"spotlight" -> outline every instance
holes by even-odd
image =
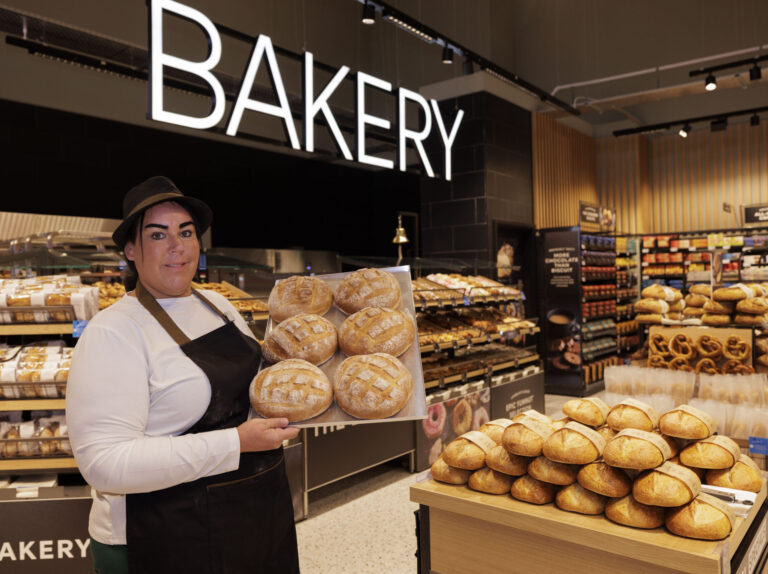
[[[727,127],[727,117],[723,117],[712,121],[710,125],[711,132],[725,131]]]
[[[462,71],[463,75],[470,75],[474,73],[474,69],[473,62],[466,58],[462,65]]]
[[[710,73],[706,78],[705,83],[705,89],[708,91],[714,91],[716,88],[716,79],[714,75]]]
[[[375,6],[367,2],[363,5],[361,23],[368,25],[373,25],[375,22]]]
[[[687,123],[679,130],[678,135],[683,138],[687,138],[688,134],[691,130],[691,125]]]
[[[755,113],[750,119],[750,124],[753,128],[760,125],[760,117]]]
[[[446,44],[443,49],[442,54],[442,64],[453,64],[453,50]]]
[[[751,81],[753,81],[760,80],[762,76],[761,68],[759,67],[757,63],[755,63],[751,69],[750,67],[749,76]]]

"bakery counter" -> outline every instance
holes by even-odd
[[[601,574],[652,573],[656,574],[679,573],[704,574],[753,573],[765,549],[768,522],[765,483],[749,516],[737,519],[729,539],[713,542],[678,537],[661,528],[645,530],[616,525],[602,516],[589,516],[562,511],[551,504],[540,506],[525,503],[503,495],[496,496],[473,491],[464,486],[443,484],[429,479],[411,486],[410,500],[418,503],[419,571],[444,574],[470,572],[534,572],[538,571]]]

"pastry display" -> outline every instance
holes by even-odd
[[[337,404],[347,413],[358,418],[366,419],[387,418],[397,413],[405,406],[413,391],[413,379],[407,368],[395,357],[382,353],[353,356],[344,360],[338,368],[333,383],[333,389]]]
[[[415,328],[413,322],[405,313],[393,309],[376,307],[367,307],[349,316],[344,322],[339,330],[339,345],[342,351],[348,356],[376,353],[385,353],[395,356],[403,354],[414,341]]]
[[[275,327],[266,338],[262,346],[262,351],[265,359],[272,363],[288,359],[303,359],[315,365],[322,364],[335,354],[338,344],[338,340],[335,326],[328,320],[318,315],[310,314],[302,314],[288,318]]]
[[[270,315],[274,321],[279,323],[290,317],[301,314],[324,315],[330,308],[333,301],[333,296],[330,286],[324,281],[318,278],[309,276],[293,276],[277,282],[270,292],[267,304]]]
[[[344,278],[333,295],[333,300],[337,307],[347,314],[355,313],[367,307],[384,307],[392,309],[400,308],[401,298],[401,290],[397,280],[391,273],[380,269],[364,268],[351,273]]]
[[[309,362],[298,359],[288,359],[259,372],[251,384],[249,395],[252,407],[259,414],[266,417],[286,417],[291,422],[302,421],[319,415],[329,407],[333,398],[333,390],[325,374],[318,368]]]

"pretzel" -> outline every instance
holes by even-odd
[[[648,358],[647,363],[647,367],[658,368],[668,368],[668,363],[659,355],[653,355]]]
[[[695,373],[719,374],[719,372],[715,360],[709,357],[705,357],[698,361],[695,367]]]
[[[723,354],[723,346],[722,342],[708,335],[704,335],[698,338],[696,345],[696,350],[701,357],[711,359],[715,361],[719,360]]]
[[[690,364],[688,359],[681,357],[675,357],[668,363],[668,367],[670,370],[685,371],[694,371],[694,369]]]
[[[687,335],[680,333],[673,337],[668,346],[669,350],[675,358],[682,358],[686,360],[689,360],[695,357],[696,350],[691,339]]]
[[[662,357],[671,357],[672,353],[670,352],[667,340],[661,333],[657,333],[650,337],[649,343],[649,347],[652,353],[652,354],[661,356]]]
[[[735,359],[730,359],[721,365],[721,374],[754,374],[754,369],[750,366],[742,364],[739,360]]]
[[[727,338],[723,353],[726,359],[739,361],[743,361],[749,356],[751,349],[750,345],[745,341],[739,337],[733,335]]]

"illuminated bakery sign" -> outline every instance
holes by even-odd
[[[389,169],[406,170],[406,149],[409,141],[415,148],[428,177],[436,177],[423,145],[436,125],[444,151],[444,168],[442,176],[447,180],[451,180],[451,150],[463,117],[463,111],[459,109],[451,126],[447,126],[435,99],[427,100],[418,93],[401,87],[397,88],[396,160],[367,154],[365,145],[367,125],[387,130],[393,129],[390,120],[369,113],[366,108],[366,96],[372,88],[392,94],[393,88],[391,83],[360,71],[356,73],[355,112],[355,151],[354,155],[344,139],[328,102],[330,98],[351,70],[343,65],[316,97],[314,86],[313,54],[305,51],[303,66],[303,149],[295,124],[271,39],[262,33],[255,42],[237,97],[227,120],[226,135],[237,136],[241,121],[245,112],[256,112],[279,118],[283,121],[290,147],[297,150],[314,151],[314,125],[318,116],[326,123],[341,154],[348,160]],[[171,0],[150,0],[150,119],[201,130],[213,128],[225,118],[225,100],[224,88],[212,72],[219,62],[222,54],[222,41],[214,23],[200,11]],[[201,118],[166,110],[164,100],[164,68],[173,68],[198,77],[209,85],[213,93],[211,113]],[[204,61],[190,61],[164,52],[163,19],[165,13],[171,13],[196,23],[205,31],[209,46],[209,56]],[[272,104],[252,99],[250,95],[258,70],[262,63],[267,67],[278,104]],[[409,129],[406,125],[406,108],[407,104],[418,105],[425,122],[421,129]]]

